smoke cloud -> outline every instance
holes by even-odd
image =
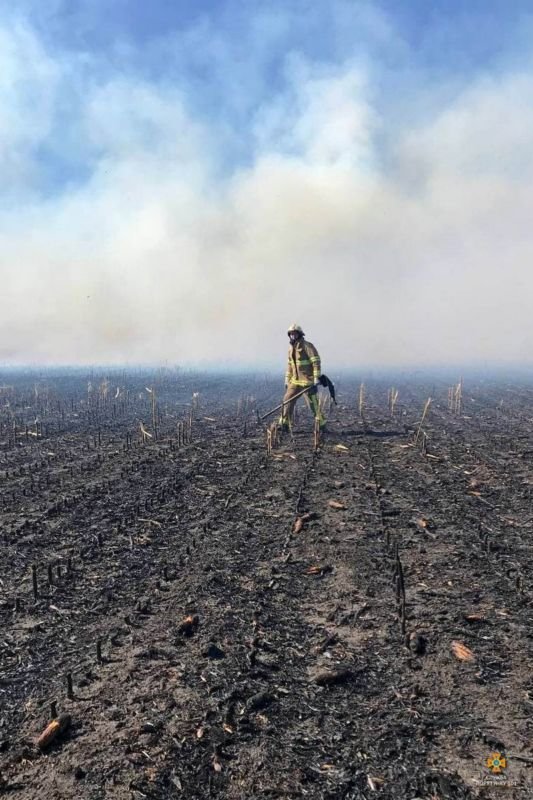
[[[336,58],[291,47],[290,13],[281,11],[250,19],[245,35],[255,61],[240,65],[227,41],[204,19],[185,31],[157,41],[157,56],[169,65],[146,75],[134,65],[142,53],[131,43],[117,42],[113,54],[54,47],[22,18],[0,17],[0,281],[0,364],[159,362],[284,368],[286,327],[299,322],[330,366],[478,363],[532,363],[533,235],[533,71],[522,64],[490,73],[479,70],[460,82],[447,78],[416,81],[408,48],[385,15],[363,6],[367,47],[352,51],[341,41]],[[385,45],[405,67],[398,80],[406,97],[403,107],[382,89],[392,69],[378,57]],[[213,66],[213,80],[200,91],[198,57],[200,50]],[[347,4],[335,6],[340,30],[344,24]]]

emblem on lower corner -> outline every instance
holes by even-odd
[[[502,774],[507,767],[507,760],[505,754],[498,752],[493,752],[486,760],[486,765],[490,772],[494,775]]]

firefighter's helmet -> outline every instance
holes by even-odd
[[[294,323],[288,328],[287,334],[289,335],[294,332],[298,333],[302,336],[304,336],[305,335],[301,326]]]

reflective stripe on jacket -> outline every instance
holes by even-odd
[[[287,369],[285,379],[285,383],[289,385],[305,387],[317,382],[321,373],[321,363],[319,354],[313,344],[301,338],[294,345],[289,346]]]

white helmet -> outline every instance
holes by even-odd
[[[289,326],[287,333],[289,334],[292,332],[296,332],[303,336],[305,335],[301,326],[294,323],[293,324]]]

